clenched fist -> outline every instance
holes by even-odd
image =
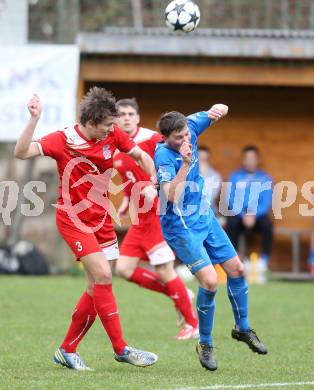
[[[184,163],[189,164],[191,163],[192,157],[192,146],[190,143],[184,142],[183,143],[180,148],[179,151],[182,156],[183,160]]]
[[[212,106],[208,112],[208,117],[213,120],[216,121],[222,118],[227,115],[228,111],[228,106],[227,106],[223,104],[216,104]]]
[[[40,101],[39,97],[35,94],[34,94],[28,103],[27,107],[32,117],[37,118],[39,118],[41,114],[42,110],[41,102]]]

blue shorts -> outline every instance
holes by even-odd
[[[187,229],[182,228],[181,231],[169,234],[169,232],[163,232],[164,237],[171,248],[175,253],[178,259],[186,265],[193,274],[208,265],[213,264],[219,264],[231,259],[237,255],[235,250],[227,235],[219,223],[211,210],[210,209],[209,215],[202,215],[196,223],[191,227]]]

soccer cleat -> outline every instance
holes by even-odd
[[[213,371],[217,370],[217,364],[214,355],[213,351],[213,347],[205,343],[198,343],[196,347],[196,352],[198,353],[200,362],[202,366],[208,370]]]
[[[267,354],[268,352],[266,346],[261,342],[257,336],[255,331],[253,329],[249,329],[249,330],[245,332],[241,332],[237,326],[235,326],[232,330],[231,334],[232,338],[236,339],[236,340],[245,342],[253,352],[255,352],[259,354]]]
[[[81,358],[80,357],[79,353],[66,353],[62,348],[58,348],[54,355],[54,363],[70,369],[79,370],[94,371],[94,370],[87,366],[85,364]]]
[[[185,321],[184,317],[181,312],[177,309],[177,317],[176,324],[178,327],[182,327],[184,325]],[[187,288],[188,296],[192,306],[193,306],[194,293],[191,289]]]
[[[157,362],[158,358],[158,356],[157,355],[153,353],[140,350],[127,346],[123,349],[123,354],[119,355],[115,353],[114,354],[114,359],[119,362],[132,364],[133,365],[141,367],[144,367],[152,365]]]
[[[199,337],[199,331],[198,327],[193,327],[192,325],[188,324],[186,324],[179,332],[177,336],[176,337],[177,340],[183,340],[194,339],[198,339]]]

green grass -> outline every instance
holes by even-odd
[[[269,356],[259,356],[252,353],[247,346],[231,339],[230,333],[233,322],[231,311],[224,286],[220,286],[217,296],[214,338],[217,347],[216,356],[220,368],[213,374],[201,368],[195,350],[195,341],[175,342],[174,337],[177,331],[172,303],[164,296],[144,290],[118,279],[114,279],[114,288],[118,303],[125,337],[130,345],[153,351],[159,355],[159,360],[155,366],[143,369],[117,363],[113,360],[111,347],[98,320],[78,349],[86,362],[97,370],[93,373],[85,372],[81,373],[59,368],[52,364],[52,356],[65,334],[74,305],[84,286],[83,278],[59,277],[38,278],[28,277],[0,277],[0,389],[152,389],[157,390],[209,386],[216,384],[232,385],[254,383],[314,381],[314,284],[270,283],[266,286],[250,286],[250,321],[270,350]]]

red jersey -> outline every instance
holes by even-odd
[[[148,185],[150,185],[150,178],[142,169],[137,162],[125,153],[117,153],[114,157],[114,166],[118,171],[124,184],[128,183],[124,189],[125,195],[130,199],[132,194],[134,196],[135,191],[132,192],[136,183],[143,182],[149,182],[149,183],[143,184],[142,188]],[[134,142],[143,150],[150,155],[153,160],[156,144],[163,139],[159,133],[142,127],[141,126],[133,137]],[[145,213],[139,213],[139,223],[147,223],[150,219],[151,213],[156,214],[158,198],[156,196],[152,209]],[[142,195],[139,200],[139,207],[142,207],[144,203],[144,198]]]
[[[76,215],[81,221],[88,221],[94,219],[98,219],[107,214],[109,202],[109,197],[108,190],[112,172],[113,162],[113,155],[116,150],[127,153],[131,151],[135,146],[134,141],[115,125],[113,129],[103,140],[90,140],[86,139],[79,129],[77,124],[73,127],[51,133],[37,141],[39,149],[42,155],[49,156],[56,160],[60,179],[58,206],[58,214],[62,216],[62,211],[72,215]]]

